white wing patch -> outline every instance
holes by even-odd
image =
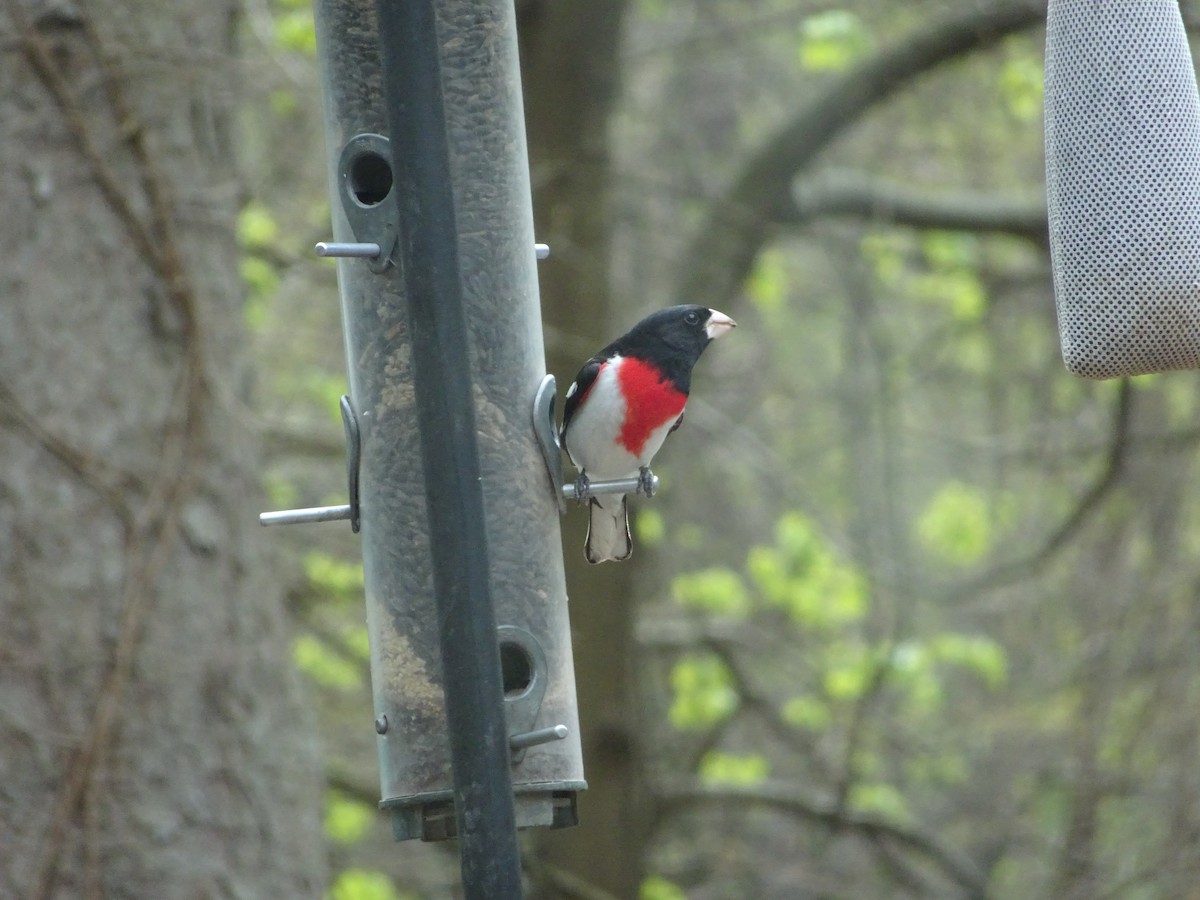
[[[566,393],[566,398],[568,399],[572,397],[576,392],[578,388],[578,382],[572,382],[568,389]]]

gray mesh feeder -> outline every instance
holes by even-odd
[[[1050,0],[1045,61],[1045,140],[1050,239],[1056,302],[1063,358],[1070,372],[1102,379],[1200,366],[1200,100],[1186,34],[1176,0]]]

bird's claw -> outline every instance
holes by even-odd
[[[578,476],[575,482],[575,494],[574,498],[576,502],[582,505],[590,500],[592,495],[590,481],[586,473],[581,471]]]
[[[657,488],[657,479],[648,466],[644,466],[639,469],[638,492],[644,494],[647,498],[651,498],[655,495]]]

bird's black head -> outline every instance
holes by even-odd
[[[666,308],[649,315],[607,348],[604,354],[619,353],[624,356],[634,356],[653,363],[686,391],[692,368],[709,343],[735,327],[736,323],[725,314],[699,305],[681,305]]]

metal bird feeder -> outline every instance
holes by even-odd
[[[379,5],[361,0],[316,0],[315,15],[323,79],[333,236],[316,251],[337,260],[350,389],[343,406],[349,453],[349,504],[338,507],[264,514],[264,524],[346,518],[361,533],[383,809],[391,810],[395,839],[437,840],[461,834],[465,805],[494,812],[493,832],[502,831],[507,802],[517,827],[572,825],[584,782],[557,505],[562,488],[547,485],[542,441],[529,413],[545,373],[536,273],[535,249],[512,4],[499,0],[465,0]],[[470,379],[465,401],[429,373],[459,351]],[[488,896],[483,879],[467,885],[469,866],[487,866],[488,846],[461,843],[467,896]],[[499,757],[487,725],[467,721],[475,711],[484,719],[498,709],[503,718]],[[504,789],[504,798],[472,795],[467,770]],[[449,596],[444,586],[481,565],[482,581]],[[462,560],[447,559],[446,542],[470,543],[472,533],[481,537]],[[431,185],[422,166],[444,164],[447,184]],[[450,285],[449,296],[415,296],[427,283]],[[461,456],[479,475],[463,485],[463,470],[451,471]],[[462,327],[460,345],[441,343],[456,325]],[[423,53],[437,71],[417,71]],[[478,645],[480,622],[495,622]],[[391,14],[410,16],[408,24],[388,20]]]

